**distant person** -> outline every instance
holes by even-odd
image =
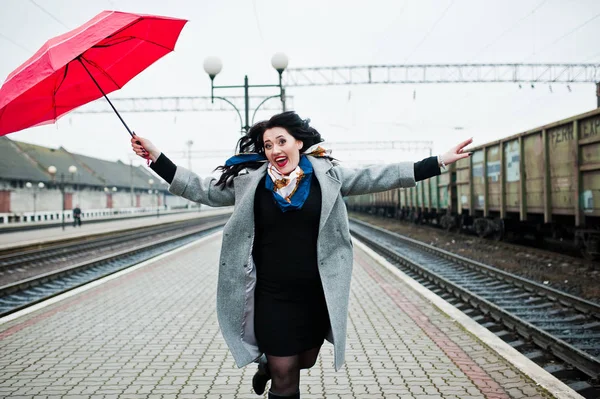
[[[300,369],[309,369],[314,365],[325,338],[334,344],[336,370],[343,366],[353,254],[344,196],[379,192],[401,187],[414,187],[417,181],[441,174],[440,169],[471,154],[464,149],[472,140],[466,140],[443,154],[414,163],[406,162],[362,168],[344,167],[319,145],[323,140],[318,132],[294,112],[285,112],[254,125],[238,142],[237,154],[218,168],[222,173],[218,179],[201,177],[173,163],[147,139],[139,136],[132,137],[131,144],[135,154],[152,161],[150,167],[170,184],[169,191],[192,201],[212,206],[236,206],[223,231],[217,298],[217,314],[222,333],[239,368],[256,361],[260,364],[251,384],[255,392],[261,395],[271,379],[269,398],[299,398]],[[208,142],[214,133],[206,132]]]
[[[73,226],[76,227],[78,226],[81,227],[81,216],[82,212],[78,205],[76,205],[76,206],[73,210]]]

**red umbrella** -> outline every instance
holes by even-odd
[[[54,122],[63,115],[77,107],[104,96],[130,133],[132,133],[105,94],[121,88],[131,79],[157,60],[172,51],[186,20],[157,16],[110,11],[104,11],[82,26],[48,41],[29,59],[9,75],[0,90],[0,136],[30,127]]]

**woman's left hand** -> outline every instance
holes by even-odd
[[[453,147],[448,151],[440,156],[440,161],[443,161],[444,165],[449,165],[461,159],[469,157],[473,153],[466,150],[465,151],[465,147],[473,142],[473,138],[470,138]]]

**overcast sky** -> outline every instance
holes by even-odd
[[[48,39],[84,23],[104,9],[170,16],[188,19],[174,51],[144,71],[111,97],[210,96],[210,82],[201,65],[207,56],[219,56],[225,66],[214,82],[221,85],[243,84],[244,75],[248,75],[251,84],[275,84],[278,76],[269,63],[274,52],[285,52],[290,59],[289,67],[303,67],[432,63],[600,63],[600,0],[394,0],[361,2],[345,1],[225,0],[221,1],[147,0],[0,0],[0,81],[27,59]],[[432,140],[435,152],[441,152],[464,138],[473,137],[478,145],[593,109],[596,105],[595,86],[591,84],[572,84],[569,91],[565,84],[539,85],[496,84],[385,85],[289,88],[287,92],[296,111],[314,125],[327,141],[402,140]],[[232,149],[239,136],[240,123],[236,112],[207,112],[189,113],[123,113],[128,125],[139,134],[149,138],[177,163],[188,164],[183,152],[189,139],[193,141],[193,150]],[[63,146],[70,151],[104,159],[130,162],[129,135],[114,114],[69,114],[53,125],[32,128],[8,135],[12,139],[53,147]],[[192,167],[201,172],[222,163],[222,159],[200,159],[194,157]],[[397,153],[399,160],[420,158],[421,154]],[[215,93],[224,96],[241,96],[243,89]],[[267,119],[274,111],[258,111],[257,119]],[[250,95],[277,94],[273,92],[254,90]]]

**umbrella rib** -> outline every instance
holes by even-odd
[[[58,117],[57,113],[56,98],[58,91],[64,82],[65,82],[68,71],[69,66],[69,62],[65,65],[65,69],[62,80],[59,85],[55,88],[52,99],[53,100],[54,120],[55,121],[56,121]]]
[[[174,51],[174,49],[168,47],[161,44],[157,43],[156,42],[144,39],[139,39],[141,40],[148,43],[153,44],[157,46],[165,49],[170,51]]]
[[[98,44],[91,47],[94,48],[101,48],[112,47],[110,46],[121,44],[127,41],[135,39],[141,40],[141,41],[155,45],[155,46],[163,48],[170,51],[174,51],[174,49],[167,47],[163,45],[150,40],[144,39],[137,37],[133,36],[129,36],[120,41],[116,41],[112,43],[102,44]]]
[[[83,56],[80,56],[81,60],[85,61],[90,65],[94,67],[99,71],[107,78],[111,81],[120,89],[123,87],[117,83],[106,71],[97,64],[94,62],[87,59]]]
[[[136,37],[132,36],[126,36],[128,37],[123,37],[117,38],[115,38],[120,40],[116,41],[116,39],[114,42],[102,44],[97,44],[91,47],[94,48],[103,48],[110,47],[114,45],[121,44],[127,41],[132,40]]]
[[[55,97],[58,91],[66,79],[67,74],[68,72],[69,64],[68,62],[65,66],[65,69],[62,80],[58,86],[55,89],[53,94],[54,96]]]
[[[112,38],[120,33],[125,30],[144,20],[153,19],[158,19],[147,16],[144,17],[139,19],[133,22],[128,25],[123,27],[105,38],[108,39]],[[143,39],[139,39],[149,43],[153,44],[171,51],[174,51],[174,49],[169,48],[160,44],[147,40]]]
[[[111,38],[125,30],[128,29],[138,23],[142,21],[142,18],[140,18],[116,31],[106,37],[106,39],[107,39]]]

